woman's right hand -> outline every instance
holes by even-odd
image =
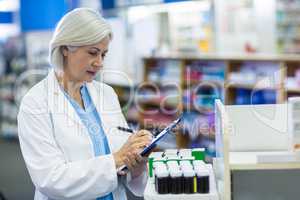
[[[144,162],[144,158],[140,156],[140,153],[144,147],[148,146],[151,143],[152,139],[152,135],[149,131],[145,130],[141,130],[136,133],[131,135],[123,146],[117,152],[113,153],[114,159],[116,164],[116,168],[118,168],[124,165],[128,166],[127,167],[130,171],[132,170],[141,163]]]

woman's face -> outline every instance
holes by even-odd
[[[74,49],[70,48],[64,48],[63,53],[65,61],[64,64],[64,73],[70,80],[78,82],[91,82],[94,78],[97,73],[103,66],[103,60],[108,50],[110,39],[107,37],[100,42],[93,45],[89,45],[75,48]]]

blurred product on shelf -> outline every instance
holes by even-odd
[[[180,101],[180,96],[179,92],[180,92],[177,86],[173,87],[169,87],[169,86],[162,88],[164,87],[147,87],[149,86],[142,88],[138,91],[137,90],[137,95],[135,99],[138,104],[144,104],[146,103],[150,105],[156,105],[161,107],[162,108],[168,109],[169,107],[173,108],[172,107],[176,108],[178,105]]]
[[[5,75],[13,75],[11,74],[18,75],[24,71],[27,66],[26,59],[25,45],[23,36],[13,36],[15,37],[11,37],[6,40],[3,46],[3,50],[2,51],[4,55],[5,65]]]
[[[17,122],[18,102],[16,98],[16,83],[18,79],[20,74],[25,71],[27,67],[26,58],[25,48],[23,36],[15,36],[7,39],[6,42],[0,45],[1,50],[0,50],[3,54],[3,58],[1,59],[3,68],[1,72],[0,81],[0,137],[11,138],[17,138]],[[22,90],[29,87],[28,85],[23,85],[22,88],[17,88]]]
[[[198,85],[197,87],[193,87],[190,89],[185,89],[183,92],[183,96],[182,101],[184,109],[184,110],[188,111],[192,111],[194,110],[199,112],[200,113],[206,113],[213,112],[214,104],[215,99],[223,98],[220,94],[222,93],[222,88],[218,88],[212,87],[202,86],[202,88],[201,89]]]
[[[201,8],[197,8],[197,6],[191,7],[188,11],[170,12],[169,15],[170,38],[173,50],[183,52],[197,52],[206,53],[215,51],[214,40],[214,23],[213,2],[208,0],[204,0],[200,2],[199,1],[198,6],[202,5]]]
[[[182,99],[183,106],[185,111],[195,110],[201,113],[206,113],[213,112],[214,104],[214,100],[218,98],[223,99],[223,90],[222,88],[224,83],[225,71],[225,66],[224,62],[214,61],[197,61],[193,61],[185,65],[183,79],[184,83],[183,100]]]
[[[285,53],[300,53],[300,16],[299,12],[300,6],[300,1],[298,0],[292,0],[288,1],[284,0],[278,0],[276,1],[277,9],[276,7],[277,35],[277,44],[278,52]]]
[[[261,90],[255,91],[247,89],[236,89],[236,93],[235,104],[239,105],[248,104],[271,104],[276,103],[276,91],[268,90]]]
[[[148,69],[150,71],[148,72],[147,73],[147,80],[150,82],[164,84],[170,83],[175,84],[179,84],[180,82],[180,78],[179,78],[181,73],[180,62],[179,62],[175,60],[159,60],[156,64],[156,65]]]
[[[228,78],[231,83],[240,84],[255,84],[259,85],[259,81],[268,80],[268,85],[264,86],[267,87],[273,87],[279,83],[280,76],[278,75],[280,68],[279,69],[279,64],[274,62],[243,62],[237,69],[229,73],[229,78]]]
[[[225,81],[224,80],[224,76],[225,72],[224,73],[225,66],[224,62],[212,61],[208,62],[202,61],[194,61],[189,64],[186,65],[184,73],[184,81],[197,81],[199,84],[201,80],[202,81],[209,83],[209,81],[216,82],[220,81],[221,82]]]
[[[0,43],[0,77],[2,77],[5,73],[6,68],[5,64],[6,65],[4,53],[4,47],[2,43]]]
[[[300,64],[297,68],[296,70],[295,68],[295,72],[293,76],[287,77],[286,83],[286,87],[289,88],[293,89],[298,88],[300,87],[300,68],[299,70]]]
[[[226,93],[227,99],[227,104],[265,104],[274,103],[278,102],[278,96],[281,92],[280,87],[283,78],[282,63],[270,60],[271,61],[265,61],[237,61],[233,62],[231,66],[229,66],[228,75],[227,85],[228,85]]]
[[[50,65],[48,61],[49,51],[49,43],[52,37],[52,31],[30,31],[25,34],[26,52],[27,62],[29,70],[30,69],[47,69],[51,66]],[[40,42],[35,42],[38,41]]]
[[[300,95],[300,68],[299,61],[291,61],[286,63],[285,62],[286,70],[286,77],[284,85],[286,93],[286,98],[298,96]]]

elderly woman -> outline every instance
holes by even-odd
[[[147,179],[145,160],[138,153],[151,142],[151,134],[144,129],[130,136],[115,128],[119,126],[128,126],[121,111],[117,96],[110,86],[93,80],[98,71],[103,67],[103,60],[108,50],[109,43],[112,38],[112,32],[108,23],[94,9],[80,8],[67,13],[58,24],[50,44],[50,62],[54,69],[50,71],[47,77],[36,85],[26,94],[22,100],[18,117],[18,127],[21,150],[32,180],[36,188],[35,200],[64,199],[81,200],[88,199],[123,200],[127,198],[123,186],[127,186],[135,195],[142,195]],[[116,170],[123,165],[128,166],[129,172],[120,171]]]

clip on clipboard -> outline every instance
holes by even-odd
[[[171,123],[164,129],[154,138],[152,140],[151,144],[144,148],[140,154],[141,156],[145,156],[148,153],[155,147],[157,142],[162,138],[181,121],[182,117],[181,115],[179,118],[175,120]],[[126,165],[123,165],[117,169],[118,173],[120,171],[124,171],[128,170]]]

